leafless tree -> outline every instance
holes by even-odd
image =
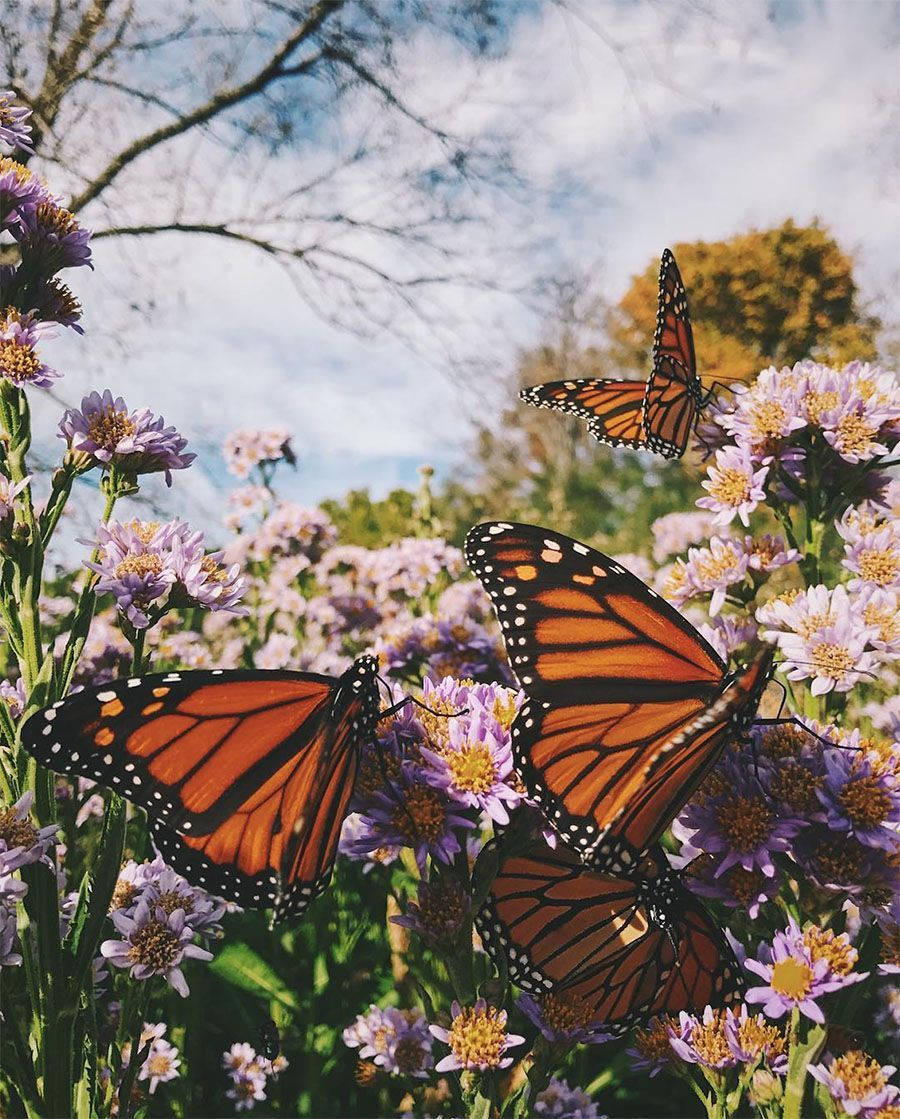
[[[69,193],[69,204],[97,238],[214,238],[253,247],[281,266],[303,299],[328,321],[359,330],[391,324],[404,312],[426,316],[430,289],[446,283],[491,285],[495,279],[458,252],[459,227],[486,219],[483,193],[515,185],[502,138],[479,127],[458,131],[459,82],[431,73],[426,104],[408,99],[417,84],[408,77],[425,56],[470,59],[475,82],[502,41],[503,17],[493,0],[104,0],[4,0],[1,88],[8,85],[34,110],[35,166]]]

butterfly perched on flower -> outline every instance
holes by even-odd
[[[696,369],[696,359],[685,288],[673,254],[666,248],[661,257],[657,320],[652,355],[653,367],[648,382],[589,378],[544,383],[520,390],[520,398],[527,403],[572,414],[588,420],[588,430],[598,441],[617,447],[652,450],[668,458],[680,457],[684,452],[699,411],[709,400],[711,393],[705,394]]]
[[[208,891],[250,908],[273,907],[275,921],[298,916],[328,883],[363,744],[374,741],[379,712],[376,658],[365,654],[340,677],[285,671],[225,670],[174,672],[118,680],[83,690],[33,716],[23,728],[22,744],[38,762],[57,772],[89,778],[111,788],[148,812],[153,842],[168,863]]]
[[[517,984],[532,995],[553,998],[567,1007],[569,1016],[603,1024],[603,1030],[617,1036],[652,1015],[698,1009],[708,1005],[725,1005],[737,1000],[743,991],[740,970],[725,938],[703,906],[686,890],[657,847],[642,857],[627,873],[616,874],[585,866],[575,853],[560,843],[552,850],[543,839],[508,843],[506,837],[491,841],[498,869],[475,923],[487,951]]]
[[[512,726],[513,761],[529,792],[566,841],[589,863],[617,874],[631,867],[659,838],[717,760],[728,740],[749,728],[772,670],[774,650],[766,645],[743,671],[729,672],[718,653],[689,622],[621,564],[579,542],[540,527],[498,522],[478,525],[469,532],[465,546],[467,563],[489,594],[501,625],[510,663],[527,697]]]

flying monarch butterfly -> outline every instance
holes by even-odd
[[[696,370],[696,360],[685,289],[673,254],[666,248],[661,257],[657,320],[653,348],[653,368],[648,382],[586,378],[546,383],[521,390],[520,398],[527,403],[576,415],[588,420],[588,429],[598,441],[617,447],[652,450],[668,458],[679,457],[683,454],[699,410],[707,403],[712,393],[705,394]]]
[[[774,650],[766,645],[744,671],[729,673],[719,655],[685,618],[617,562],[583,544],[543,528],[499,522],[475,526],[464,544],[467,562],[491,598],[502,628],[510,662],[527,696],[512,726],[515,765],[528,789],[565,840],[594,865],[616,872],[628,869],[657,840],[719,757],[727,740],[749,727],[772,672]]]
[[[87,777],[109,786],[148,812],[154,844],[170,865],[211,892],[250,908],[274,907],[274,921],[298,916],[328,883],[346,808],[355,783],[361,745],[374,740],[379,711],[376,658],[365,654],[340,677],[284,671],[179,671],[115,681],[87,689],[36,714],[24,727],[21,741],[38,762],[57,772]]]
[[[624,876],[586,867],[575,853],[560,844],[553,850],[542,840],[530,840],[523,849],[505,848],[505,839],[491,842],[497,852],[498,868],[485,903],[474,919],[485,946],[494,960],[506,964],[511,979],[533,995],[554,993],[614,1034],[621,1034],[651,1015],[701,1009],[707,1005],[726,1005],[740,997],[742,990],[739,968],[724,937],[705,909],[689,894],[658,848],[650,851]]]

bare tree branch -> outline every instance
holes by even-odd
[[[70,203],[70,208],[76,212],[96,197],[132,162],[157,146],[209,121],[229,108],[261,92],[270,84],[284,76],[283,64],[303,42],[308,39],[343,6],[344,0],[321,0],[313,8],[305,21],[282,44],[265,65],[250,79],[234,87],[221,89],[207,101],[171,124],[161,127],[135,141],[113,158],[101,172]],[[293,76],[308,71],[323,55],[319,50],[291,68]]]

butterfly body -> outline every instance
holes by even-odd
[[[683,455],[699,411],[707,404],[712,393],[705,393],[696,369],[696,359],[685,289],[673,254],[667,248],[661,256],[657,319],[652,355],[653,367],[648,382],[605,379],[585,379],[551,382],[523,389],[519,394],[522,400],[537,407],[550,408],[587,419],[589,432],[600,442],[616,447],[647,449],[671,459]]]
[[[299,914],[324,888],[329,878],[341,827],[356,776],[360,746],[374,738],[379,712],[375,657],[361,656],[339,679],[312,673],[215,670],[165,673],[120,680],[87,689],[34,716],[24,727],[22,742],[35,759],[55,771],[90,778],[108,786],[147,811],[154,843],[166,860],[190,880],[241,905],[262,908],[273,904],[276,920]]]
[[[506,644],[509,660],[527,696],[512,727],[514,761],[530,793],[566,841],[586,860],[615,871],[626,871],[659,837],[721,754],[726,741],[751,720],[772,668],[772,650],[766,646],[745,670],[730,674],[718,654],[680,614],[619,563],[581,543],[539,527],[498,522],[476,526],[466,540],[466,559],[492,600]]]

